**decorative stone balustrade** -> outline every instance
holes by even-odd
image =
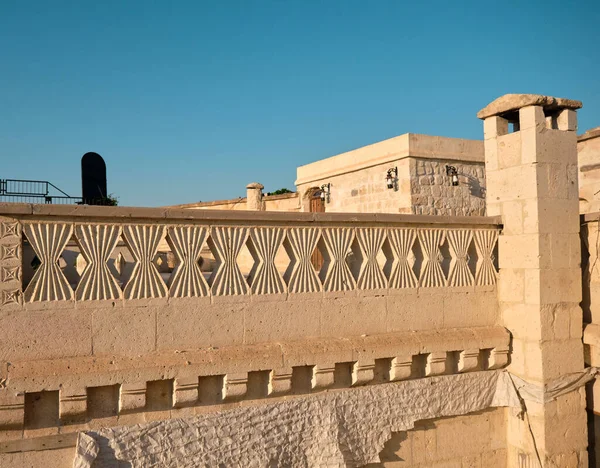
[[[45,207],[33,205],[0,206],[0,242],[1,302],[3,306],[14,304],[63,301],[133,300],[138,299],[268,295],[420,288],[493,286],[496,280],[495,251],[499,229],[495,218],[452,218],[421,216],[366,214],[245,213],[143,209],[100,209],[92,207]],[[165,240],[175,260],[175,268],[159,271],[160,262],[159,247]],[[214,268],[208,272],[201,269],[202,255],[206,251],[215,258]],[[247,249],[252,259],[245,272],[239,260],[242,249]],[[313,256],[317,249],[323,255],[323,264],[315,263]],[[69,253],[72,261],[65,261]]]
[[[500,228],[497,218],[362,214],[231,212],[74,206],[0,205],[0,328],[8,331],[0,342],[0,451],[28,450],[29,444],[73,444],[67,434],[81,430],[180,417],[253,401],[413,379],[503,368],[509,360],[509,333],[497,325],[495,249]]]

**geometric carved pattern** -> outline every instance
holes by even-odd
[[[495,285],[497,276],[494,254],[498,237],[498,229],[439,227],[347,227],[314,225],[310,227],[257,226],[253,227],[190,225],[129,225],[77,224],[34,222],[25,224],[0,222],[0,234],[5,237],[0,241],[0,302],[5,303],[69,300],[81,301],[173,297],[197,297],[253,294],[257,295],[333,291],[400,289],[423,287],[461,287]],[[162,272],[171,272],[168,288],[155,263],[160,242],[165,236],[174,257],[163,256]],[[205,280],[200,264],[201,253],[207,242],[216,262],[209,280]],[[246,278],[239,264],[241,250],[247,245],[254,262]],[[279,252],[283,246],[290,260],[284,275],[280,274]],[[21,229],[26,242],[26,259],[21,259]],[[73,236],[79,247],[79,255],[66,245]],[[315,267],[317,248],[324,262]],[[17,290],[22,280],[27,286],[24,293]],[[127,246],[118,245],[122,238]],[[70,284],[77,283],[74,291]],[[383,255],[387,264],[382,265]]]
[[[19,225],[17,221],[13,222],[4,222],[0,223],[0,239],[7,237],[13,236],[17,237],[19,234]]]
[[[129,299],[156,298],[167,296],[167,289],[156,267],[153,262],[155,256],[160,242],[164,234],[164,227],[156,225],[130,225],[124,227],[123,234],[127,245],[136,262],[130,279],[124,289],[124,298]]]
[[[208,229],[204,227],[183,226],[179,227],[169,227],[167,241],[178,261],[172,274],[169,286],[171,297],[192,297],[207,296],[209,293],[207,284],[202,272],[199,264],[200,256],[208,235]]]
[[[1,296],[2,301],[1,304],[4,305],[15,303],[18,304],[20,303],[21,291],[19,290],[3,290],[2,293],[2,298]]]
[[[30,302],[39,301],[50,301],[71,300],[73,296],[73,291],[58,264],[60,256],[71,237],[73,230],[72,225],[60,224],[46,224],[36,223],[24,225],[24,232],[40,262],[34,275],[25,292],[25,300]]]
[[[473,238],[472,231],[468,230],[448,230],[447,236],[452,257],[448,279],[449,286],[454,287],[470,286],[473,285],[474,279],[468,264],[469,260],[468,251]]]
[[[285,275],[288,286],[289,293],[300,293],[319,292],[321,289],[321,283],[311,261],[312,256],[318,243],[320,236],[318,228],[292,228],[287,231],[286,241],[284,245],[291,261],[288,270]]]
[[[121,298],[122,294],[119,286],[108,267],[108,260],[118,242],[121,230],[119,226],[113,225],[77,225],[75,229],[76,239],[81,251],[82,259],[77,257],[77,266],[80,267],[84,258],[86,264],[76,290],[75,295],[77,300],[109,300]]]
[[[388,238],[391,248],[396,259],[392,268],[389,281],[389,287],[394,289],[407,288],[417,288],[418,280],[411,265],[409,260],[417,235],[415,229],[390,229],[388,232]]]
[[[371,228],[367,229],[356,229],[358,243],[363,257],[360,271],[357,282],[358,289],[383,289],[387,287],[387,280],[377,260],[377,257],[382,247],[385,240],[385,230],[381,228]]]
[[[446,280],[441,263],[443,259],[440,248],[444,241],[444,231],[439,229],[424,229],[418,231],[418,236],[423,252],[423,263],[420,278],[420,287],[442,287],[446,285]]]
[[[14,267],[2,267],[0,270],[0,282],[19,281],[21,269],[18,265]]]
[[[352,229],[344,228],[324,228],[322,234],[322,241],[326,251],[322,253],[325,259],[324,268],[321,272],[323,283],[323,289],[326,291],[340,291],[353,290],[355,287],[355,282],[346,259],[353,241],[354,233]]]
[[[211,235],[209,241],[209,246],[214,254],[216,262],[216,268],[211,276],[210,281],[212,294],[221,296],[228,295],[241,295],[248,294],[249,288],[246,280],[241,272],[237,262],[237,258],[247,239],[249,229],[244,227],[216,227],[211,229]]]
[[[18,243],[13,245],[4,245],[0,246],[0,260],[4,260],[17,259],[19,258],[19,247]]]
[[[493,253],[498,237],[498,232],[495,228],[488,230],[478,230],[474,231],[475,244],[479,258],[476,268],[475,281],[477,285],[492,285],[496,283],[496,270],[494,264],[494,257]]]
[[[275,258],[284,238],[285,232],[282,228],[253,228],[250,233],[251,244],[249,244],[249,250],[255,261],[255,263],[248,277],[252,290],[253,294],[280,294],[285,292],[285,284],[275,264]]]

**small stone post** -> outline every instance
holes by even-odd
[[[584,370],[582,339],[581,281],[577,160],[576,109],[581,107],[581,102],[538,95],[506,95],[497,99],[477,114],[484,121],[485,153],[488,215],[500,215],[504,224],[498,250],[500,272],[498,290],[500,321],[512,333],[512,350],[509,371],[544,392],[548,385],[569,374]],[[524,419],[507,409],[507,467],[539,467],[574,467],[587,466],[587,431],[584,387],[580,387],[552,401],[537,403],[524,396],[527,412]]]
[[[263,195],[262,190],[265,188],[262,184],[255,182],[247,185],[247,210],[258,211],[263,211],[263,203],[262,199]]]

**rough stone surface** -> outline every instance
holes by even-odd
[[[100,452],[94,464],[97,468],[113,466],[115,460],[129,462],[133,468],[155,465],[172,466],[184,459],[189,466],[225,465],[310,467],[317,466],[339,466],[356,467],[380,461],[379,454],[393,433],[412,429],[416,421],[468,413],[498,406],[521,407],[507,373],[487,372],[432,378],[329,393],[314,397],[302,397],[277,403],[237,409],[221,413],[128,427],[88,432],[79,440],[92,451],[99,446]],[[85,457],[88,452],[79,450],[76,466],[87,467]],[[90,444],[89,437],[96,439],[97,445]]]
[[[527,106],[539,106],[549,110],[565,108],[566,109],[578,109],[582,107],[582,103],[579,101],[568,99],[535,94],[508,94],[499,97],[477,113],[478,118],[482,119],[511,112]]]

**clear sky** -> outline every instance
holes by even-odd
[[[283,187],[294,188],[296,166],[408,132],[482,139],[482,124],[474,114],[488,103],[504,93],[538,93],[583,100],[584,107],[579,114],[579,132],[600,125],[600,1],[569,2],[564,0],[439,2],[357,0],[216,1],[18,1],[0,0],[0,178],[48,179],[72,195],[81,195],[80,158],[87,151],[99,152],[108,164],[108,190],[119,197],[120,205],[156,206],[245,196],[245,184],[258,180],[268,192]]]

